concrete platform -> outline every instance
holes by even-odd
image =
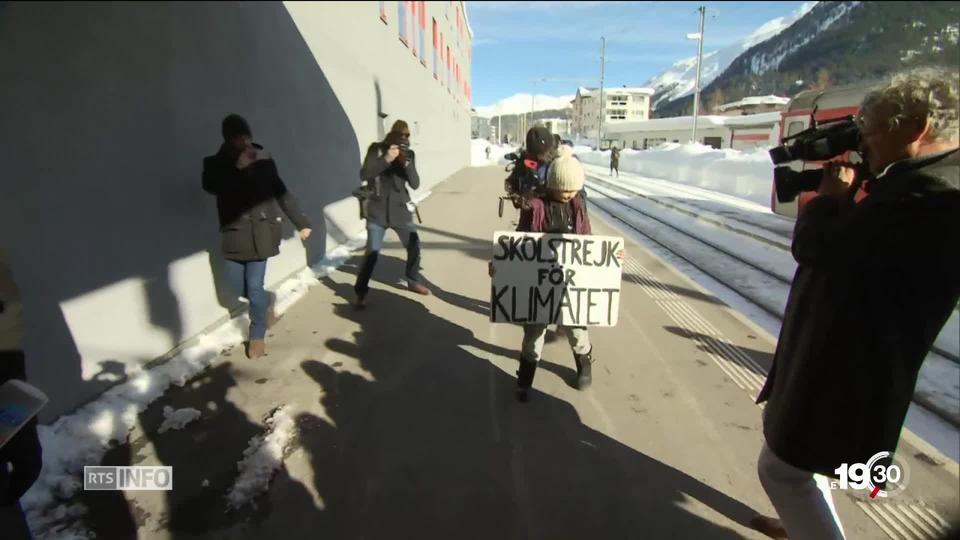
[[[497,219],[497,198],[502,187],[502,168],[467,168],[436,188],[422,207],[423,274],[436,295],[422,298],[399,287],[405,251],[390,232],[364,312],[349,306],[359,256],[317,285],[270,330],[267,356],[254,362],[236,346],[191,385],[172,391],[143,414],[137,439],[112,451],[106,464],[162,464],[174,466],[174,492],[86,493],[84,500],[92,509],[86,523],[102,538],[187,539],[507,538],[578,539],[636,538],[665,539],[764,538],[746,525],[756,513],[774,514],[756,476],[756,460],[762,441],[759,408],[753,402],[775,349],[772,340],[641,247],[628,241],[620,322],[616,328],[591,330],[597,361],[592,389],[582,393],[573,388],[574,362],[564,335],[546,346],[530,404],[518,404],[513,396],[521,329],[487,322],[487,268],[493,231],[513,228],[514,211]],[[249,438],[263,431],[262,421],[276,406],[293,406],[300,434],[268,492],[242,511],[226,513],[224,497]],[[911,464],[914,498],[935,509],[944,517],[957,518],[958,498],[954,463],[940,463],[907,442],[900,449]],[[845,494],[835,497],[849,538],[886,538],[886,534]],[[204,417],[183,430],[157,434],[164,405],[199,408]],[[617,235],[617,230],[593,217],[595,233]]]

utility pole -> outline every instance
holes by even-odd
[[[601,36],[601,40],[602,44],[601,49],[601,70],[600,83],[599,106],[600,114],[597,138],[597,151],[601,150],[602,133],[605,114],[605,102],[603,90],[604,86],[605,54],[605,37]]]
[[[499,147],[504,144],[503,140],[502,123],[502,106],[498,108],[498,127],[497,134],[498,140],[497,142]]]
[[[693,113],[693,122],[691,142],[697,142],[697,125],[699,110],[701,75],[701,71],[703,54],[704,32],[705,13],[706,9],[704,5],[698,8],[700,16],[698,40],[698,48],[697,67],[694,98]]]

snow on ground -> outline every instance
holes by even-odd
[[[502,160],[504,155],[517,149],[508,145],[500,145],[492,144],[484,139],[473,139],[471,142],[471,167],[496,165]],[[485,152],[487,147],[491,147],[490,159],[488,160]]]
[[[621,151],[620,172],[631,172],[655,178],[703,188],[735,196],[766,207],[770,206],[773,165],[765,148],[760,148],[747,152],[730,149],[718,149],[698,144],[667,143],[654,149],[642,150],[625,149]],[[609,150],[582,152],[576,154],[586,163],[609,167]]]
[[[244,458],[238,464],[239,476],[227,495],[228,509],[233,510],[239,509],[259,494],[266,491],[273,476],[283,463],[284,454],[296,434],[296,425],[289,413],[289,406],[280,406],[266,421],[269,430],[262,435],[251,438],[249,446],[243,453]]]
[[[163,410],[164,420],[157,433],[164,433],[169,430],[178,430],[182,429],[188,424],[200,418],[201,414],[199,410],[192,408],[186,408],[175,410],[169,406],[165,406]]]
[[[700,287],[708,291],[762,330],[774,341],[779,334],[782,321],[739,294],[744,291],[767,306],[779,306],[782,311],[789,288],[778,282],[754,283],[742,280],[735,265],[711,256],[696,241],[667,230],[664,226],[631,212],[610,199],[625,199],[624,195],[591,184],[587,181],[592,212],[689,278]],[[782,272],[786,266],[795,264],[786,250],[780,256],[775,249],[756,250],[746,237],[737,238],[691,218],[684,220],[672,211],[649,203],[644,206],[638,199],[629,202],[660,219],[679,225],[690,233],[699,229],[697,236],[726,247],[739,255],[748,255],[752,261],[763,267]],[[959,402],[958,365],[935,354],[929,354],[921,369],[916,393],[947,411],[956,411]],[[905,426],[949,458],[960,462],[960,431],[940,418],[912,403]],[[634,224],[719,277],[723,282],[718,281],[672,251],[655,244],[643,235],[624,225],[611,214]],[[723,244],[725,236],[736,244]],[[763,266],[764,259],[771,265]]]
[[[768,210],[770,175],[760,176],[761,155],[767,171],[772,168],[764,150],[744,153],[733,150],[716,150],[700,145],[665,145],[658,150],[624,151],[621,158],[621,178],[609,177],[609,152],[586,151],[578,154],[586,163],[591,196],[600,206],[635,225],[721,279],[721,284],[678,256],[630,230],[618,227],[762,328],[773,337],[779,334],[781,322],[738,294],[742,293],[781,314],[789,287],[781,282],[764,280],[755,282],[738,275],[736,264],[708,255],[699,243],[615,203],[612,199],[618,199],[645,213],[737,254],[757,265],[785,277],[791,277],[796,265],[788,250],[762,246],[753,238],[715,226],[715,222],[722,220],[727,227],[772,241],[780,237],[786,247],[790,244],[784,229],[785,221]],[[955,415],[960,413],[960,365],[938,354],[930,353],[921,369],[917,387],[917,398]],[[933,421],[931,415],[912,412],[907,426],[953,459],[958,459],[958,447],[949,443],[960,439],[960,432],[941,420]],[[937,339],[936,346],[950,354],[957,356],[958,315],[955,311]],[[628,195],[590,178],[592,177],[634,192]],[[761,202],[750,195],[762,189],[766,198]],[[644,171],[641,176],[628,171]]]
[[[181,386],[213,364],[224,350],[242,342],[249,326],[249,317],[245,313],[187,343],[178,354],[166,362],[148,370],[133,371],[127,381],[108,390],[95,400],[71,414],[62,416],[50,425],[39,425],[37,429],[43,452],[43,467],[39,478],[21,500],[34,534],[39,539],[89,539],[92,533],[81,529],[74,518],[87,513],[83,504],[69,503],[83,487],[82,474],[84,465],[98,465],[113,441],[123,443],[136,425],[140,413],[161,396],[172,385]],[[309,288],[317,283],[317,277],[324,276],[347,260],[352,251],[364,245],[365,239],[361,235],[331,249],[324,259],[311,268],[306,268],[275,288],[276,299],[275,310],[279,316],[307,294]],[[187,413],[177,412],[173,416],[181,421]],[[75,524],[68,526],[63,523],[68,521]]]

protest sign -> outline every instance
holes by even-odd
[[[624,246],[623,239],[619,237],[509,232],[496,232],[493,239],[493,264],[495,271],[492,282],[490,314],[491,322],[556,324],[568,326],[615,326],[618,319]]]

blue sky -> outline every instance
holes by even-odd
[[[801,6],[804,2],[569,2],[551,1],[529,2],[469,1],[466,10],[474,34],[472,76],[473,106],[486,106],[517,93],[535,93],[560,96],[575,93],[577,85],[598,86],[600,71],[600,36],[606,36],[606,61],[605,84],[615,86],[639,86],[678,60],[697,55],[697,43],[684,37],[698,30],[697,6],[706,5],[709,10],[705,25],[705,52],[732,44],[769,20],[790,14]],[[530,80],[546,77],[554,80],[533,84]]]

